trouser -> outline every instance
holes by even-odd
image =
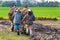
[[[21,25],[19,24],[14,24],[14,32],[17,32],[17,35],[20,35],[21,31],[20,30]]]
[[[18,24],[14,24],[14,31],[16,31],[20,30],[20,25]]]

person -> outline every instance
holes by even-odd
[[[9,22],[11,23],[10,31],[13,31],[14,26],[13,28],[14,25],[13,24],[12,16],[17,8],[15,4],[16,3],[12,3],[11,7],[10,8],[9,15],[8,13],[9,17],[9,21],[10,20]]]
[[[23,17],[20,11],[19,10],[18,8],[15,13],[14,13],[12,17],[14,26],[14,31],[17,32],[17,35],[20,35],[20,32],[21,22],[23,18]]]
[[[35,18],[32,11],[30,9],[28,10],[28,14],[27,14],[23,17],[23,21],[25,19],[26,23],[25,21],[26,24],[25,25],[26,30],[26,34],[29,34],[31,37],[32,33],[32,29],[33,21],[35,21]]]

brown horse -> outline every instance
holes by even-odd
[[[11,23],[11,26],[10,31],[13,31],[13,21],[12,16],[14,12],[13,10],[10,10],[8,14],[10,23]]]
[[[22,31],[26,33],[27,34],[32,35],[32,25],[29,25],[25,23],[27,22],[29,21],[25,18],[27,16],[29,12],[32,12],[32,16],[33,14],[32,10],[30,9],[26,9],[28,10],[23,10],[22,12],[24,17],[23,18],[23,24]],[[24,29],[25,29],[25,30],[24,31]]]
[[[24,21],[23,19],[21,25],[22,25],[21,28],[21,32],[24,33],[25,33],[25,25],[26,21],[25,23],[26,19],[24,19],[24,17],[27,13],[29,11],[25,10],[22,9],[20,10],[23,16]]]

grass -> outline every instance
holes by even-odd
[[[30,10],[31,8],[34,13],[35,17],[42,17],[51,18],[55,18],[55,17],[59,19],[60,19],[60,7],[30,7]],[[8,18],[8,13],[10,8],[8,7],[0,7],[0,17],[7,18]]]
[[[52,18],[56,18],[54,17],[59,18],[60,18],[60,7],[41,7],[37,8],[32,8],[33,11],[35,16],[37,17],[41,17]]]
[[[0,40],[28,40],[28,36],[24,35],[17,36],[15,33],[11,32],[0,32]]]
[[[0,7],[0,17],[7,18],[8,18],[8,16],[9,8],[5,7]]]

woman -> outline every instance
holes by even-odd
[[[16,33],[17,31],[17,35],[20,35],[20,31],[21,27],[20,29],[21,25],[21,22],[23,18],[22,14],[19,10],[18,8],[14,14],[13,14],[12,18],[13,18],[14,30]]]
[[[32,11],[30,10],[28,10],[28,13],[24,18],[26,22],[25,26],[26,28],[26,34],[29,34],[31,37],[32,33],[32,28],[33,22],[35,19],[35,18]]]

